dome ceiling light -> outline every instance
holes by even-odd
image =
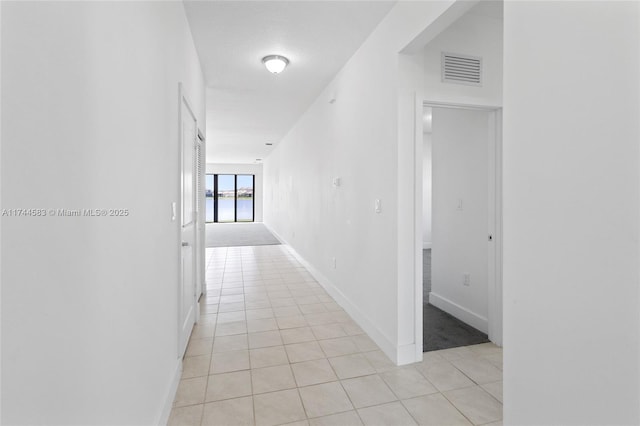
[[[278,55],[268,55],[261,60],[265,66],[270,73],[278,74],[284,70],[289,63],[289,61],[286,57]]]

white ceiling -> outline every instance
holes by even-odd
[[[255,163],[257,158],[265,158],[273,148],[264,144],[270,142],[276,145],[393,6],[394,1],[200,1],[184,0],[185,8],[197,50],[204,70],[207,87],[207,163]],[[278,75],[270,74],[260,61],[268,54],[279,54],[289,58],[290,64],[284,72]]]

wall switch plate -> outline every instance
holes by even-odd
[[[341,185],[341,181],[340,177],[334,177],[332,181],[333,186],[337,188],[338,187]]]
[[[463,285],[466,286],[470,286],[470,274],[468,273],[464,273],[463,276]]]
[[[374,208],[376,213],[381,213],[381,201],[380,199],[376,199],[374,204]]]
[[[336,257],[332,257],[332,265],[333,269],[336,269],[337,267]]]
[[[462,199],[458,199],[457,204],[457,209],[458,211],[462,211],[463,209],[463,201]]]

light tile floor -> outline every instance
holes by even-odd
[[[193,331],[184,360],[184,369],[168,425],[341,425],[502,425],[502,350],[491,343],[426,353],[422,362],[397,368],[283,246],[207,248],[207,294],[201,300],[201,316]]]

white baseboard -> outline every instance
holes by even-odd
[[[183,362],[181,357],[177,362],[177,366],[166,398],[165,403],[157,423],[160,426],[166,426],[168,422],[175,398],[176,394],[182,374],[183,366]]]
[[[488,333],[488,319],[473,312],[459,305],[454,302],[435,293],[431,292],[429,294],[429,303],[446,312],[477,329],[485,333]]]
[[[415,362],[415,344],[398,347],[381,331],[377,328],[369,318],[353,303],[323,274],[312,265],[279,235],[265,223],[265,225],[268,229],[286,248],[309,272],[327,292],[351,317],[394,363],[401,365]]]
[[[423,249],[431,249],[432,247],[432,242],[423,242]]]

